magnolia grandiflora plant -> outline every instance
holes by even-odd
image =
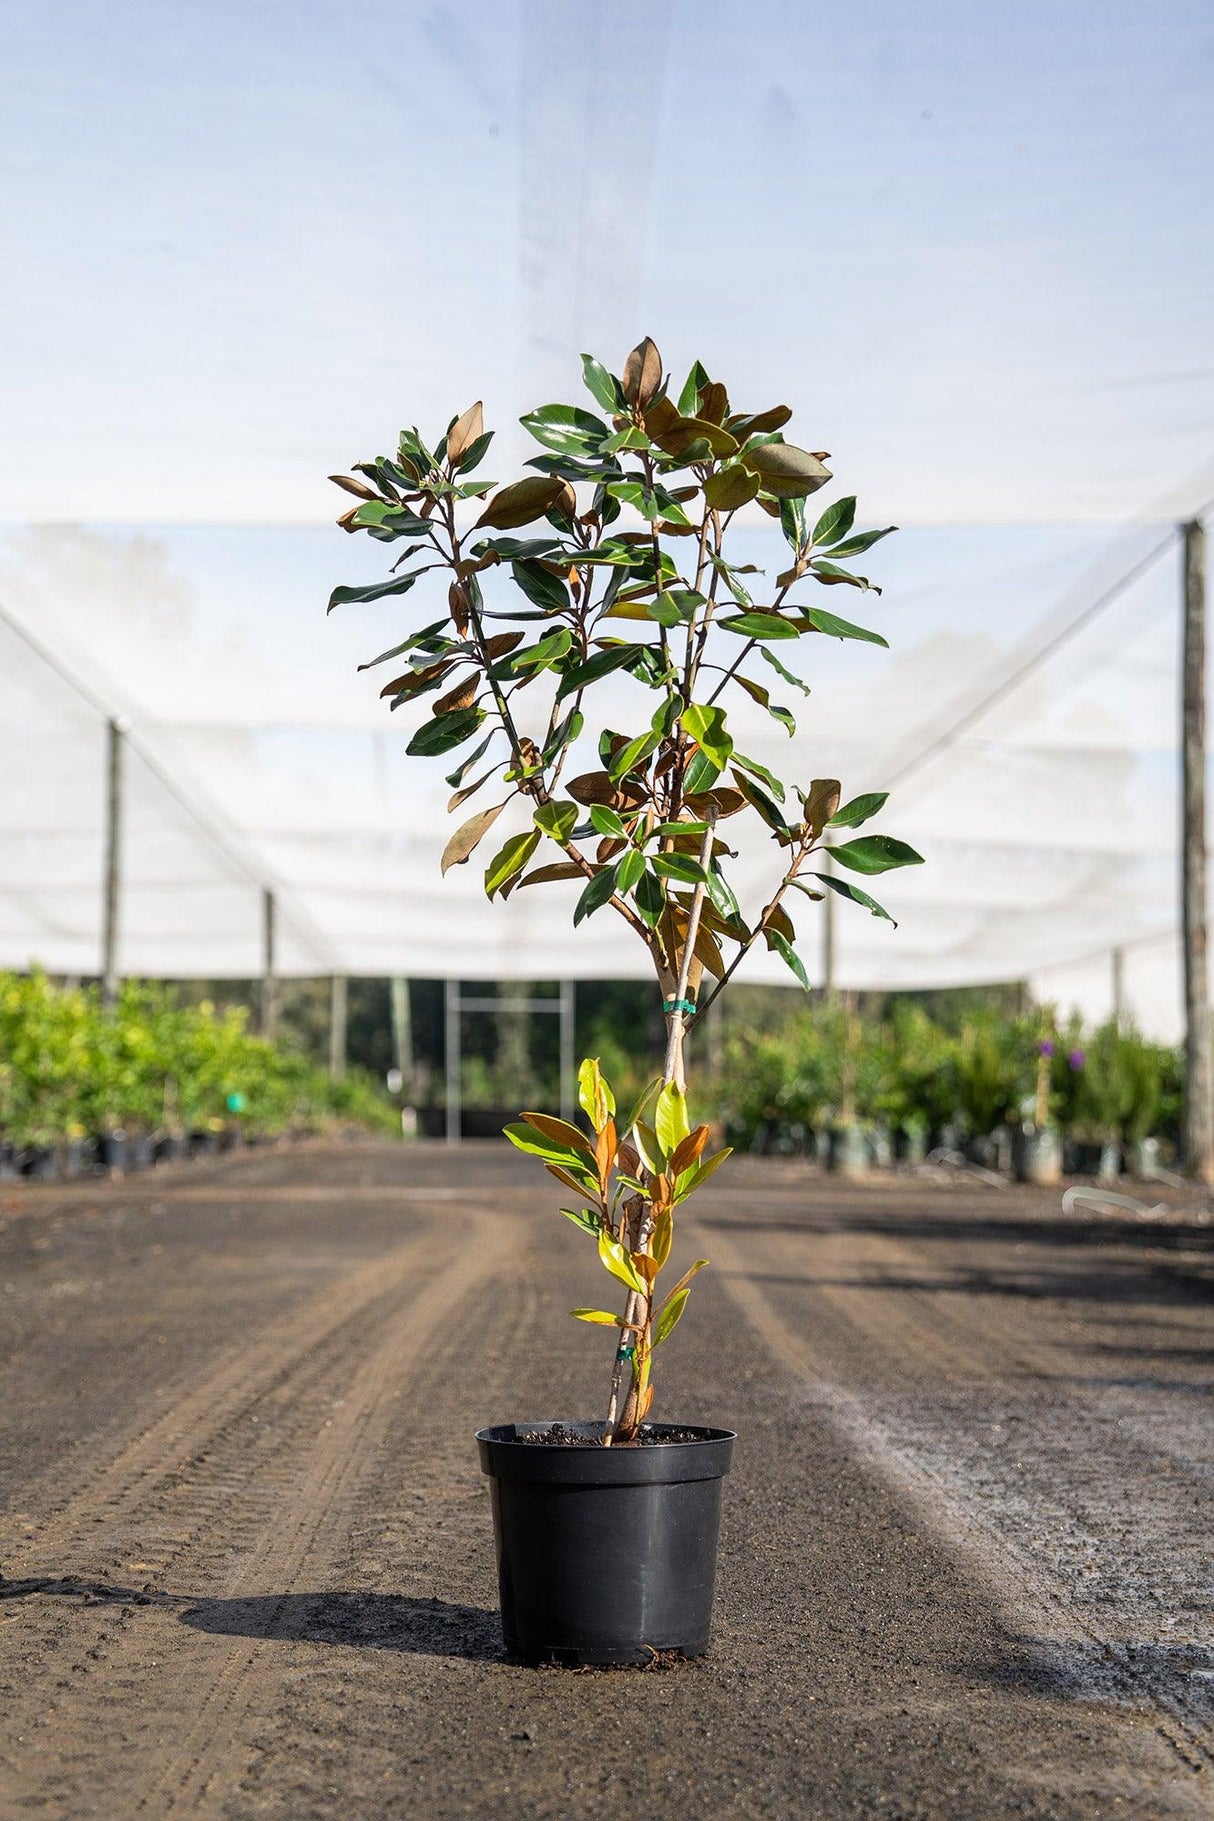
[[[453,420],[432,450],[414,429],[402,432],[395,457],[375,457],[332,479],[357,500],[338,523],[404,549],[386,580],[334,590],[328,607],[405,595],[427,576],[447,580],[445,611],[362,668],[398,661],[401,668],[381,692],[394,708],[433,696],[432,711],[406,747],[417,756],[461,753],[449,778],[452,812],[494,786],[496,800],[458,825],[442,855],[442,871],[466,863],[508,807],[524,815],[484,871],[489,899],[536,886],[577,882],[574,925],[607,908],[624,920],[649,951],[667,1020],[662,1126],[683,1120],[684,1038],[761,939],[809,990],[789,903],[794,892],[818,901],[830,890],[885,918],[884,908],[836,869],[867,876],[920,861],[912,848],[883,834],[832,841],[832,870],[820,858],[829,831],[857,829],[885,805],[885,793],[859,795],[843,806],[837,779],[784,780],[736,746],[727,719],[740,694],[793,736],[794,714],[771,697],[775,679],[807,695],[808,686],[783,658],[795,641],[827,637],[886,645],[882,636],[811,602],[819,587],[871,590],[872,583],[845,566],[894,529],[855,531],[855,498],[836,499],[812,522],[805,502],[831,479],[825,456],[784,441],[789,407],[742,413],[697,361],[675,397],[655,344],[647,338],[630,354],[619,378],[584,355],[585,386],[603,415],[567,403],[542,406],[520,420],[543,452],[527,463],[534,473],[504,486],[473,478],[491,445],[479,402]],[[686,1171],[666,1146],[649,1153],[636,1119],[618,1132],[635,1153],[637,1168],[622,1166],[623,1210],[638,1196],[650,1211],[588,1216],[632,1262],[615,1372],[616,1389],[631,1362],[631,1390],[622,1417],[613,1405],[607,1436],[626,1440],[641,1419],[640,1358],[649,1359],[646,1327],[638,1318],[661,1209],[681,1197]],[[769,898],[760,908],[742,909],[727,866],[736,856],[719,827],[738,814],[762,825],[778,851]],[[790,560],[772,582],[726,552],[734,517],[751,503],[780,523]],[[609,676],[632,679],[638,708],[623,727],[592,724],[590,709]],[[523,598],[517,606],[487,605],[480,578],[506,567]],[[565,778],[574,749],[596,748],[597,767]],[[600,1146],[604,1102],[583,1086]]]

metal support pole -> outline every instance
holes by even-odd
[[[460,1049],[461,1035],[460,998],[460,982],[448,978],[445,982],[445,1029],[446,1139],[449,1145],[459,1144],[461,1136],[461,1067]]]
[[[1112,1021],[1115,1030],[1120,1030],[1124,1017],[1124,951],[1120,946],[1112,950],[1111,963],[1112,997]]]
[[[345,975],[333,975],[331,979],[330,1001],[329,1064],[329,1077],[335,1082],[340,1081],[345,1077],[347,1059],[348,983]]]
[[[835,984],[835,893],[828,888],[825,894],[823,940],[823,999],[829,1005],[833,1005],[836,997]],[[822,855],[824,871],[828,874],[832,873],[833,867],[829,848],[825,848]]]
[[[1211,1043],[1207,961],[1207,880],[1205,802],[1205,542],[1202,524],[1193,521],[1184,526],[1184,618],[1182,708],[1182,911],[1185,1007],[1184,1163],[1187,1175],[1204,1184],[1214,1176],[1214,1107],[1211,1096]]]
[[[262,888],[262,905],[263,959],[259,1006],[259,1019],[260,1035],[267,1041],[273,1041],[276,1033],[277,1013],[276,948],[276,911],[274,894],[269,888]]]
[[[101,967],[103,1005],[109,1010],[115,1005],[118,991],[117,952],[118,946],[121,873],[123,750],[123,726],[117,719],[107,721],[107,781],[105,819],[103,919]]]
[[[390,981],[391,1024],[394,1065],[401,1076],[402,1092],[408,1099],[413,1093],[414,1059],[409,986],[407,978],[395,976]]]
[[[560,984],[559,1005],[559,1098],[561,1118],[571,1122],[574,1116],[575,990],[573,981],[562,980]]]

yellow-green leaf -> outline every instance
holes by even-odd
[[[665,1157],[671,1156],[678,1146],[689,1134],[690,1129],[685,1096],[682,1089],[673,1083],[666,1083],[659,1095],[655,1112],[655,1129],[658,1142]]]
[[[601,1262],[610,1273],[631,1290],[643,1295],[648,1295],[648,1287],[633,1263],[630,1254],[604,1230],[599,1235],[599,1251]]]
[[[626,1322],[623,1316],[607,1311],[585,1308],[575,1308],[569,1313],[579,1320],[599,1325],[636,1329],[636,1325]]]

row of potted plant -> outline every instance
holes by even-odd
[[[95,987],[66,988],[35,972],[0,974],[0,1171],[41,1176],[77,1174],[91,1165],[136,1167],[157,1159],[255,1136],[271,1137],[344,1119],[390,1132],[398,1129],[392,1108],[367,1079],[355,1075],[335,1084],[307,1061],[249,1034],[245,1008],[217,1009],[212,1003],[182,1004],[169,986],[127,981],[114,1006],[106,1010]]]
[[[1010,1016],[991,1009],[948,1030],[914,1003],[904,1003],[880,1020],[863,1019],[839,1006],[808,1007],[774,1034],[734,1033],[726,1043],[720,1116],[734,1145],[754,1149],[813,1149],[837,1162],[887,1161],[895,1151],[914,1160],[934,1143],[967,1148],[982,1162],[1017,1164],[1022,1174],[1036,1174],[1032,1152],[1075,1167],[1112,1174],[1125,1156],[1150,1157],[1153,1138],[1170,1142],[1180,1119],[1181,1059],[1174,1047],[1152,1042],[1121,1021],[1087,1026],[1076,1015],[1062,1022],[1049,1007]]]

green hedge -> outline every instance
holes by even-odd
[[[235,1125],[250,1134],[272,1135],[348,1121],[398,1134],[398,1116],[370,1078],[354,1074],[335,1084],[304,1059],[248,1034],[245,1008],[217,1011],[211,1004],[178,1005],[171,987],[125,982],[113,1012],[103,1012],[97,988],[57,988],[41,971],[25,975],[0,972],[0,1138],[19,1147],[43,1147],[115,1130],[146,1134],[204,1131]]]

